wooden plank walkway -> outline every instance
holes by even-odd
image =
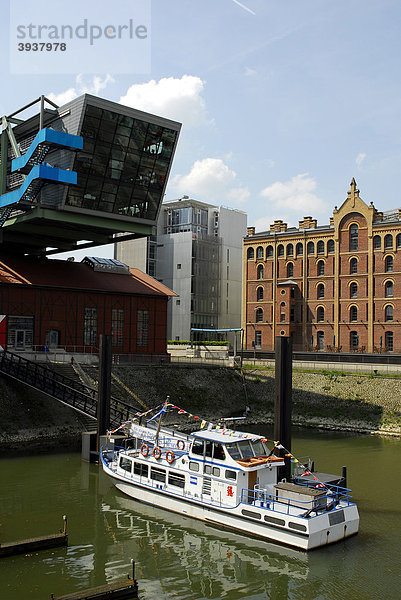
[[[131,579],[124,583],[117,583],[105,585],[57,597],[52,594],[51,596],[51,600],[122,600],[138,599],[138,583],[134,580]]]
[[[0,557],[10,556],[20,554],[26,554],[46,549],[68,545],[68,535],[62,533],[53,535],[45,536],[23,540],[15,541],[3,544],[0,544]]]
[[[34,552],[51,548],[59,547],[68,545],[67,524],[67,518],[64,514],[63,519],[63,531],[56,534],[14,541],[2,544],[0,544],[0,558],[2,557],[11,556],[19,554],[28,554]]]

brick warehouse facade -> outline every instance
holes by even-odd
[[[362,202],[354,178],[347,198],[340,208],[335,207],[329,225],[319,226],[313,217],[305,217],[296,228],[290,228],[280,220],[275,221],[268,232],[256,233],[251,226],[244,240],[243,279],[243,326],[246,338],[246,348],[251,349],[254,345],[263,350],[273,350],[275,336],[292,336],[295,350],[317,350],[349,352],[401,352],[401,209],[379,212],[371,202],[369,206]]]
[[[52,348],[63,348],[69,352],[96,352],[99,346],[99,334],[112,335],[112,353],[123,355],[141,355],[153,360],[157,357],[167,360],[167,297],[176,295],[156,280],[137,269],[130,269],[125,265],[111,259],[86,258],[80,263],[42,258],[0,255],[0,345],[12,351],[43,350],[45,346]]]

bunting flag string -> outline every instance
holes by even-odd
[[[277,449],[285,451],[285,457],[292,459],[293,463],[298,465],[303,471],[300,477],[310,477],[317,482],[317,487],[321,487],[326,488],[325,484],[312,474],[308,467],[302,463],[278,441],[264,437],[259,440],[264,443],[271,442],[273,445],[270,455]],[[165,402],[142,413],[136,413],[136,417],[142,417],[152,413],[156,413],[146,422],[149,422],[166,413],[168,409],[177,410],[177,414],[182,415],[186,415],[196,421],[200,420],[200,417],[195,415],[168,401],[169,396]],[[250,434],[239,432],[212,422],[202,418],[200,424],[200,429],[207,427],[207,430],[215,429],[223,435],[241,437],[245,440],[251,438]],[[116,429],[107,433],[111,434],[115,433],[125,426],[132,422],[128,420]],[[225,418],[224,421],[229,421],[229,418]]]

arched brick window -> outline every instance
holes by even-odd
[[[293,277],[294,271],[294,266],[292,262],[289,262],[287,265],[287,278],[289,278]]]
[[[324,298],[325,294],[325,289],[324,284],[320,283],[317,287],[317,298],[320,299]]]
[[[349,250],[352,251],[357,251],[358,249],[358,225],[354,224],[352,224],[349,229]]]
[[[298,256],[303,255],[303,244],[301,243],[297,243],[296,248],[296,255]]]
[[[349,314],[350,312],[350,322],[356,322],[358,319],[358,310],[356,306],[351,306],[350,309]]]
[[[387,281],[385,284],[385,297],[393,297],[393,282],[391,281]]]
[[[263,259],[264,257],[264,253],[263,248],[262,246],[258,246],[256,252],[256,258],[259,259]]]
[[[393,247],[393,238],[391,234],[387,234],[384,239],[384,248],[387,249],[392,249]]]
[[[358,296],[358,285],[356,282],[352,282],[350,285],[350,298],[357,298]]]
[[[284,255],[284,247],[281,243],[279,246],[278,244],[277,251],[277,256],[279,257],[283,257]]]
[[[320,254],[324,254],[325,247],[324,246],[324,242],[322,241],[318,241],[317,246],[317,253]]]
[[[254,249],[255,248],[249,247],[247,251],[247,259],[249,260],[254,259]]]
[[[386,351],[393,351],[393,332],[388,331],[386,332],[385,333],[385,345]]]
[[[266,253],[266,257],[268,258],[272,258],[273,256],[273,246],[269,245],[268,247],[267,245]]]
[[[293,244],[288,244],[287,247],[287,257],[295,255],[294,254],[294,249]]]
[[[323,276],[325,272],[325,264],[323,260],[319,260],[317,264],[317,272],[318,276]]]
[[[355,258],[351,258],[350,263],[350,274],[356,274],[358,271],[358,260]]]
[[[255,312],[256,314],[255,321],[259,323],[259,322],[263,322],[263,310],[262,308],[258,308]]]
[[[257,290],[257,301],[259,301],[263,300],[264,295],[264,291],[263,287],[258,287]]]
[[[387,305],[385,308],[385,320],[386,322],[390,322],[393,321],[393,306],[391,305]]]
[[[351,349],[357,349],[359,346],[359,337],[357,332],[355,331],[351,331],[350,334],[350,345]]]
[[[375,235],[373,239],[373,246],[375,250],[380,250],[381,248],[381,238],[379,235]]]
[[[385,272],[392,272],[393,270],[393,256],[390,255],[385,258]]]
[[[334,253],[335,247],[334,240],[329,240],[327,244],[327,252],[330,253]]]
[[[312,242],[308,242],[307,247],[307,254],[309,255],[314,254],[314,243]]]
[[[258,265],[257,270],[257,279],[259,280],[264,278],[264,270],[263,265]]]
[[[324,320],[325,312],[323,307],[318,307],[317,310],[317,322],[324,322]]]

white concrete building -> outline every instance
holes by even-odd
[[[163,203],[157,223],[157,236],[124,242],[116,245],[115,257],[127,264],[140,268],[156,278],[180,296],[170,301],[168,311],[168,339],[177,340],[189,340],[191,336],[191,328],[230,328],[241,327],[242,259],[242,239],[246,235],[247,215],[243,211],[210,205],[184,196],[183,198]]]

